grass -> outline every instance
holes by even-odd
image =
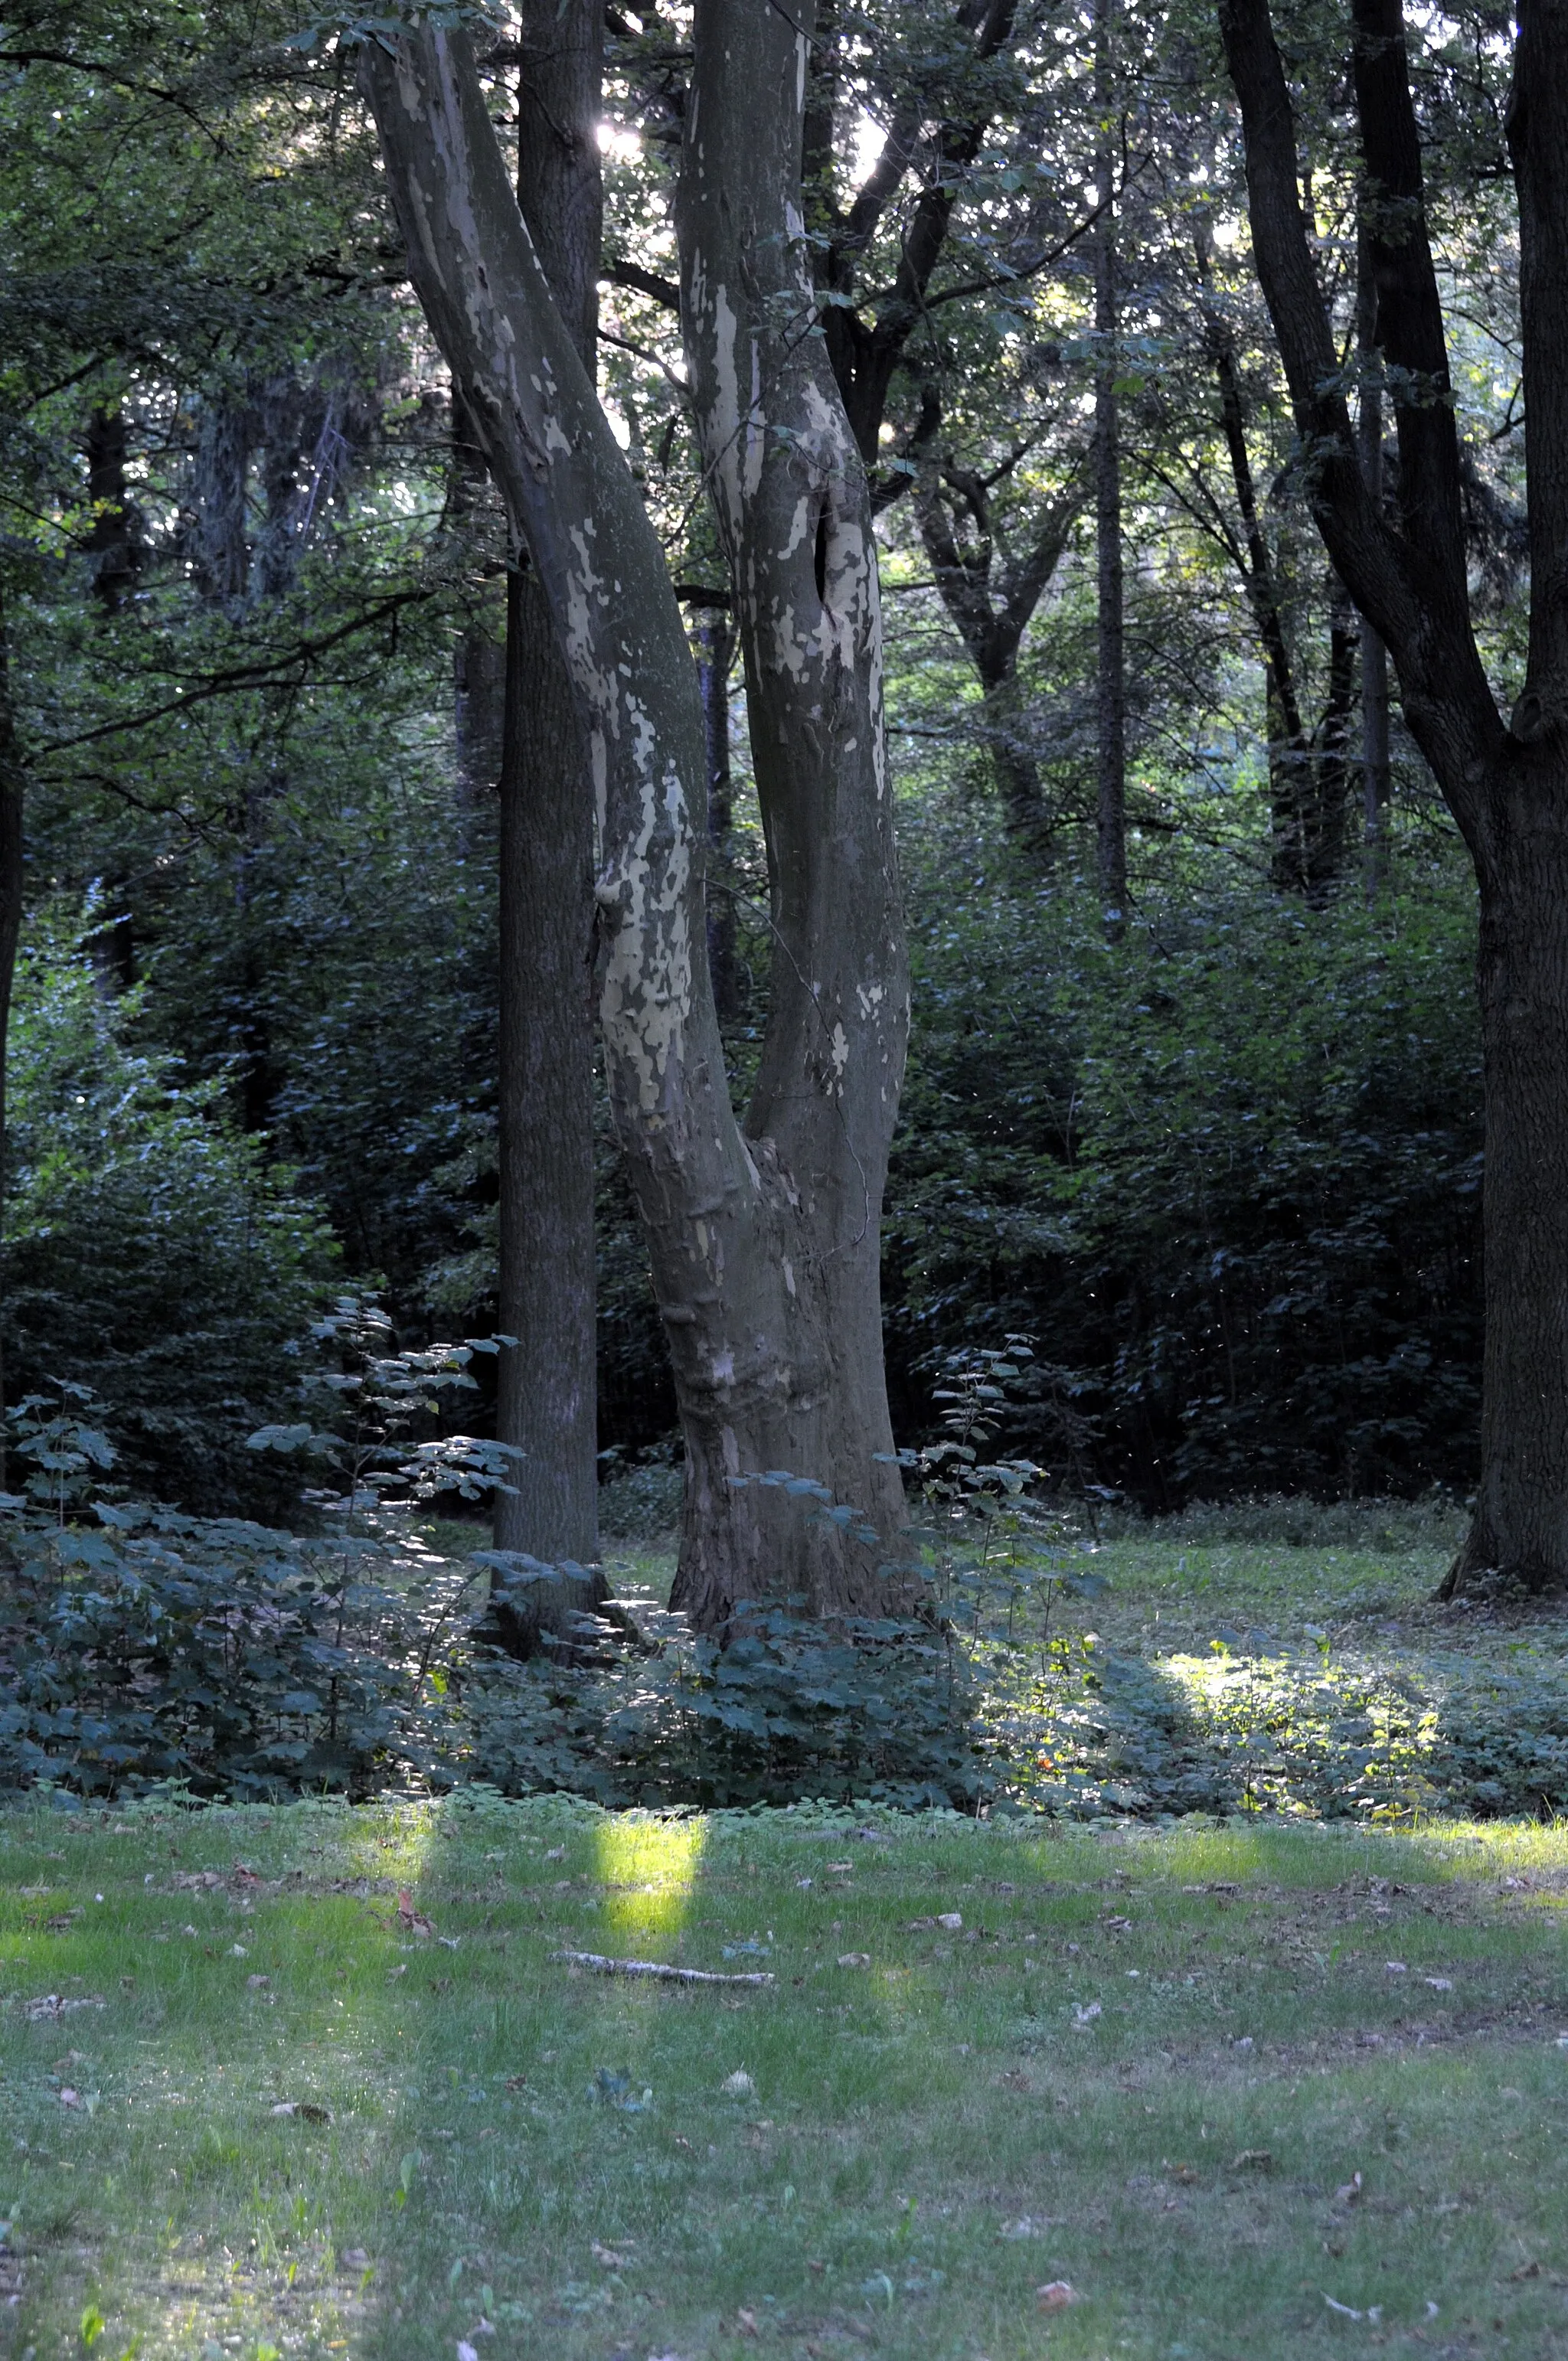
[[[1380,2347],[1392,2353],[1568,2354],[1568,2234],[1561,2197],[1568,2121],[1568,1839],[1555,1828],[1507,1825],[1368,1833],[1252,1823],[1058,1832],[802,1811],[676,1820],[478,1799],[95,1814],[17,1809],[2,1821],[4,2191],[10,2218],[5,2347],[21,2356],[357,2355],[603,2361],[753,2355],[1236,2359]],[[775,1972],[762,1992],[645,1988],[575,1972],[551,1954],[570,1948]],[[1080,2300],[1047,2312],[1035,2291],[1059,2279]],[[43,2022],[26,2008],[50,1993],[78,2004]],[[399,1919],[400,1887],[433,1926],[425,1935]]]

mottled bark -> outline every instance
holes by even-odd
[[[548,286],[508,182],[466,36],[430,24],[364,50],[362,67],[421,302],[464,390],[560,634],[588,739],[599,812],[600,1004],[607,1071],[674,1361],[689,1471],[677,1598],[709,1627],[741,1599],[800,1591],[820,1609],[883,1609],[897,1592],[881,1568],[903,1509],[882,1382],[877,1224],[907,1025],[907,993],[883,759],[876,573],[864,479],[817,340],[799,238],[799,110],[809,26],[718,0],[698,8],[692,117],[682,181],[686,312],[698,412],[736,564],[759,780],[774,878],[775,995],[757,1093],[743,1135],[730,1110],[706,954],[703,879],[707,755],[698,682],[660,544]],[[872,1517],[866,1528],[827,1521],[785,1489],[738,1480],[771,1469],[810,1475]]]
[[[1475,860],[1482,907],[1479,976],[1486,1106],[1485,1234],[1486,1302],[1481,1471],[1472,1530],[1444,1587],[1451,1593],[1496,1576],[1538,1590],[1568,1585],[1568,598],[1563,595],[1563,551],[1568,547],[1568,8],[1563,0],[1523,0],[1508,126],[1519,207],[1531,590],[1527,685],[1506,724],[1487,684],[1470,616],[1460,460],[1439,291],[1426,222],[1420,149],[1398,0],[1353,0],[1354,85],[1366,178],[1361,211],[1399,458],[1389,514],[1363,467],[1299,200],[1290,97],[1265,0],[1221,0],[1221,27],[1243,115],[1254,248],[1288,379],[1299,437],[1313,457],[1309,497],[1335,569],[1394,660],[1407,723],[1435,774]]]
[[[531,566],[510,577],[505,652],[505,724],[500,768],[499,1254],[499,1327],[519,1340],[499,1360],[497,1437],[521,1450],[510,1492],[496,1495],[495,1542],[554,1565],[591,1566],[598,1553],[593,1069],[594,788],[586,734],[546,592]],[[597,127],[600,108],[602,10],[598,0],[523,0],[520,23],[518,202],[565,330],[590,385],[595,373],[602,189]],[[587,1571],[534,1589],[528,1609],[506,1617],[507,1643],[527,1653],[543,1630],[562,1633],[607,1595],[601,1576]]]

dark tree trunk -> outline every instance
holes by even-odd
[[[1556,743],[1509,750],[1492,785],[1511,821],[1482,878],[1478,970],[1486,1088],[1484,1248],[1487,1312],[1483,1383],[1482,1470],[1471,1532],[1442,1587],[1448,1597],[1495,1573],[1534,1592],[1563,1587],[1568,1569],[1568,1422],[1563,1405],[1568,1380],[1568,747]]]
[[[598,1554],[593,1069],[594,790],[583,723],[546,594],[532,569],[518,568],[510,578],[505,653],[505,724],[500,770],[499,987],[499,1330],[519,1339],[499,1356],[497,1437],[521,1450],[510,1491],[496,1495],[495,1542],[554,1566],[582,1567],[534,1590],[529,1612],[506,1616],[507,1644],[527,1653],[543,1629],[565,1635],[574,1616],[602,1602],[607,1587],[592,1565]],[[518,201],[563,324],[590,384],[596,374],[602,182],[598,140],[603,33],[601,0],[522,0]]]
[[[196,453],[194,552],[196,581],[203,595],[228,609],[236,609],[247,597],[250,566],[247,502],[250,450],[249,420],[244,401],[216,392],[203,404]]]
[[[1363,616],[1360,624],[1362,712],[1361,740],[1363,827],[1368,891],[1375,898],[1386,883],[1389,869],[1390,713],[1387,649],[1376,627]],[[1367,238],[1363,231],[1358,248],[1357,340],[1362,369],[1358,428],[1361,462],[1369,499],[1379,515],[1383,505],[1383,405],[1377,343],[1376,289]]]
[[[4,609],[0,604],[0,1492],[6,1488],[6,1406],[4,1356],[5,1263],[5,1215],[8,1170],[7,1038],[23,909],[24,878],[24,768],[10,690],[9,653]]]
[[[1097,234],[1095,269],[1096,367],[1093,456],[1097,556],[1097,872],[1100,898],[1108,930],[1118,935],[1125,926],[1127,905],[1125,810],[1125,685],[1123,540],[1117,344],[1118,313],[1113,128],[1115,88],[1113,40],[1114,0],[1094,0],[1094,86],[1101,142],[1095,168],[1099,202],[1103,209]]]
[[[126,471],[126,433],[122,412],[95,408],[89,422],[84,445],[88,476],[88,496],[95,512],[86,544],[93,560],[93,589],[106,611],[113,614],[134,588],[142,560],[137,513],[128,498]]]
[[[428,21],[361,56],[418,294],[484,434],[488,459],[549,600],[587,729],[600,817],[601,1006],[607,1070],[671,1348],[687,1453],[687,1492],[676,1598],[707,1629],[742,1599],[801,1593],[820,1611],[883,1611],[905,1594],[884,1565],[903,1521],[902,1487],[890,1451],[877,1283],[880,1211],[908,1023],[907,981],[885,772],[875,550],[865,478],[812,324],[817,309],[798,242],[800,115],[810,16],[700,0],[681,198],[685,315],[696,416],[733,559],[774,905],[773,1009],[744,1136],[731,1114],[707,968],[703,883],[707,766],[699,685],[659,541],[521,226],[466,37]],[[784,1488],[743,1480],[773,1469],[810,1476],[867,1516],[840,1524]]]

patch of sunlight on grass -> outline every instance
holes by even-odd
[[[604,1820],[593,1834],[597,1874],[609,1890],[602,1913],[607,1927],[618,1938],[669,1938],[679,1933],[686,1916],[707,1837],[707,1823],[700,1819],[668,1821],[629,1815]]]

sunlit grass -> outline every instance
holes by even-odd
[[[627,1815],[605,1819],[597,1828],[593,1839],[597,1874],[608,1889],[601,1913],[606,1928],[618,1941],[671,1940],[677,1936],[687,1916],[706,1837],[706,1823],[699,1819],[666,1820]]]
[[[874,2351],[895,2361],[1144,2361],[1334,2352],[1351,2332],[1418,2361],[1425,2336],[1466,2351],[1555,2352],[1568,2241],[1559,2194],[1568,2120],[1568,1829],[1516,1823],[1342,1830],[1253,1818],[1102,1833],[881,1816],[872,1842],[852,1815],[604,1816],[562,1801],[474,1807],[446,1804],[130,1816],[120,1823],[39,1811],[0,1819],[5,2007],[0,2013],[0,2150],[18,2294],[6,2346],[42,2361],[81,2353],[83,2311],[103,2314],[96,2361],[255,2361],[266,2352],[425,2361],[468,2341],[494,2361],[593,2361]],[[777,1982],[762,1992],[652,1989],[573,1972],[561,1949],[628,1950],[749,1967],[755,1940]],[[105,2004],[29,2023],[23,2004],[48,1992]],[[1033,2290],[1061,2277],[1083,2300],[1047,2320]],[[399,1918],[400,1887],[433,1931]],[[1324,2292],[1380,2323],[1331,2313]]]

